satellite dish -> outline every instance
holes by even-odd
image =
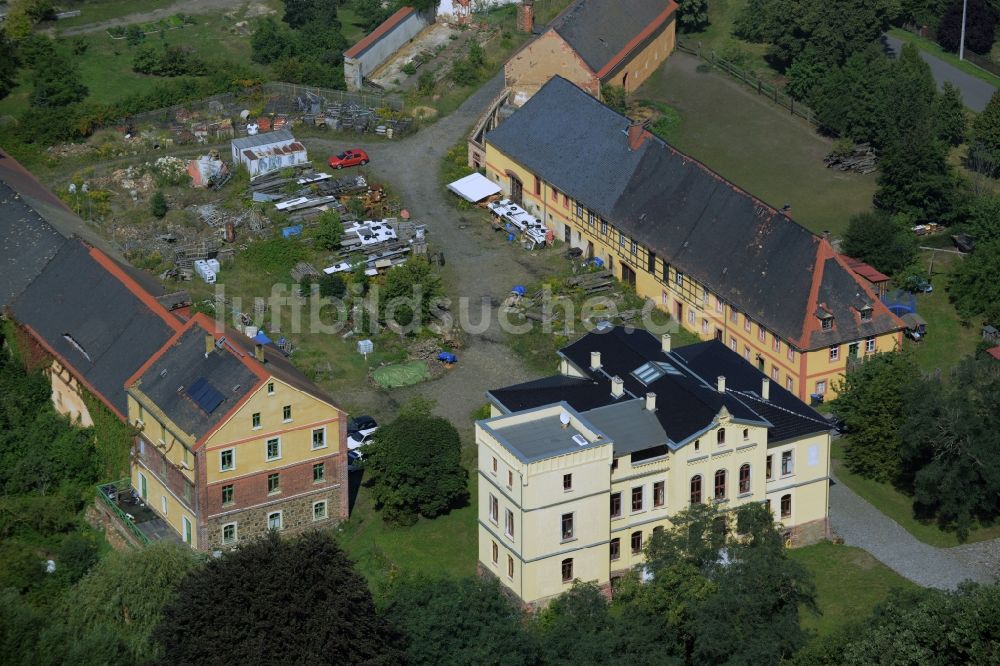
[[[569,425],[571,420],[570,416],[567,412],[563,411],[560,415],[560,420],[561,424],[565,427]]]

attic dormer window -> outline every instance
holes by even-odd
[[[866,304],[859,309],[860,319],[862,321],[871,321],[872,317],[873,310],[871,306]]]
[[[816,316],[821,320],[821,328],[825,331],[832,330],[834,319],[833,315],[828,311],[824,309],[820,309],[816,312]]]
[[[833,317],[826,317],[821,320],[822,330],[831,330],[833,326]]]

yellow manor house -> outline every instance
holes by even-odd
[[[830,428],[824,418],[716,340],[672,349],[669,334],[659,339],[645,331],[609,327],[587,335],[560,351],[560,374],[488,393],[493,417],[477,422],[479,569],[494,575],[527,604],[543,604],[579,580],[606,585],[642,560],[643,545],[653,532],[670,525],[670,516],[692,503],[712,502],[725,510],[750,502],[764,502],[784,528],[791,544],[809,543],[827,536]]]
[[[901,346],[903,325],[823,237],[817,236],[777,210],[760,201],[560,77],[556,77],[486,136],[486,173],[509,197],[546,223],[558,239],[583,250],[585,256],[600,258],[616,277],[634,287],[640,296],[652,299],[685,327],[705,339],[717,339],[763,372],[775,383],[804,400],[835,396],[833,385],[852,360]]]

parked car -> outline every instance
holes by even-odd
[[[357,449],[370,443],[374,437],[375,432],[374,430],[367,433],[368,434],[356,433],[349,435],[347,442],[349,451]]]
[[[358,149],[350,149],[329,158],[328,163],[331,168],[341,169],[345,167],[360,166],[366,165],[369,161],[369,157],[365,151]]]
[[[363,435],[374,431],[378,428],[378,424],[373,417],[366,415],[360,415],[351,419],[348,423],[347,429],[348,435],[359,433]]]
[[[918,275],[912,275],[907,277],[904,284],[904,288],[912,293],[933,293],[933,286],[930,281]]]
[[[363,455],[360,450],[348,450],[348,472],[355,472],[363,468]]]

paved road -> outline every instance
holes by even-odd
[[[841,483],[835,481],[830,490],[830,520],[833,531],[843,537],[846,544],[862,548],[901,575],[922,586],[952,590],[965,580],[987,583],[995,580],[1000,572],[1000,539],[948,549],[933,547],[918,540],[896,523]]]
[[[995,91],[995,87],[984,81],[961,70],[931,54],[920,51],[921,58],[929,64],[933,76],[940,89],[946,81],[958,87],[961,92],[965,105],[974,111],[981,112],[984,108]],[[883,35],[883,41],[888,49],[895,57],[902,51],[902,41],[890,35]]]

